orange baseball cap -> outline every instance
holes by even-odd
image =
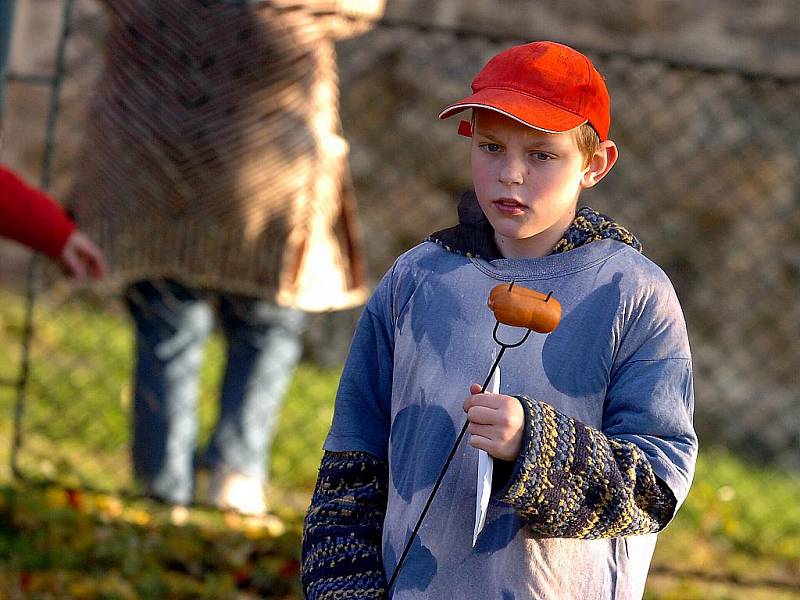
[[[568,131],[588,122],[597,132],[601,140],[607,140],[610,126],[610,99],[604,80],[587,57],[566,45],[548,41],[538,41],[510,48],[494,56],[472,81],[473,94],[445,108],[439,115],[440,120],[471,108],[482,108],[497,111],[526,125],[550,133],[559,133]]]

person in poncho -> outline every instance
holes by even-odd
[[[364,31],[383,12],[381,0],[274,0],[259,2],[208,0],[105,0],[111,20],[105,67],[90,109],[85,149],[77,171],[71,207],[79,223],[106,248],[113,268],[108,285],[123,291],[135,324],[137,353],[133,415],[133,473],[150,495],[178,505],[192,501],[195,466],[210,470],[210,501],[218,506],[256,514],[263,512],[269,447],[284,391],[300,355],[304,312],[343,309],[361,304],[367,296],[347,157],[348,147],[339,127],[335,40]],[[207,448],[195,456],[197,379],[203,347],[217,315],[228,344],[227,364],[220,396],[220,415]]]

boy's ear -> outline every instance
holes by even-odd
[[[618,158],[618,150],[616,145],[612,140],[607,140],[600,143],[597,150],[590,160],[582,176],[581,185],[584,188],[589,188],[595,185],[611,170]]]

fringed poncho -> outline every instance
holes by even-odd
[[[170,277],[190,286],[256,296],[309,310],[345,308],[361,303],[367,295],[354,220],[354,200],[346,160],[348,147],[340,132],[334,40],[366,29],[366,19],[381,15],[381,0],[235,2],[215,0],[107,0],[112,20],[105,67],[92,102],[83,156],[78,166],[70,206],[81,227],[105,249],[111,266],[110,284],[116,288],[141,279]]]

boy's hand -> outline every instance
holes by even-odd
[[[96,279],[102,279],[105,275],[107,270],[104,256],[101,250],[84,234],[76,229],[67,240],[59,256],[59,260],[69,275],[77,281],[82,281],[89,277]]]
[[[469,444],[476,448],[482,449],[495,458],[512,462],[516,460],[521,450],[524,427],[524,414],[521,404],[516,398],[502,394],[480,393],[481,385],[471,383],[470,394],[465,400],[463,406],[469,420],[468,433],[470,433]]]

